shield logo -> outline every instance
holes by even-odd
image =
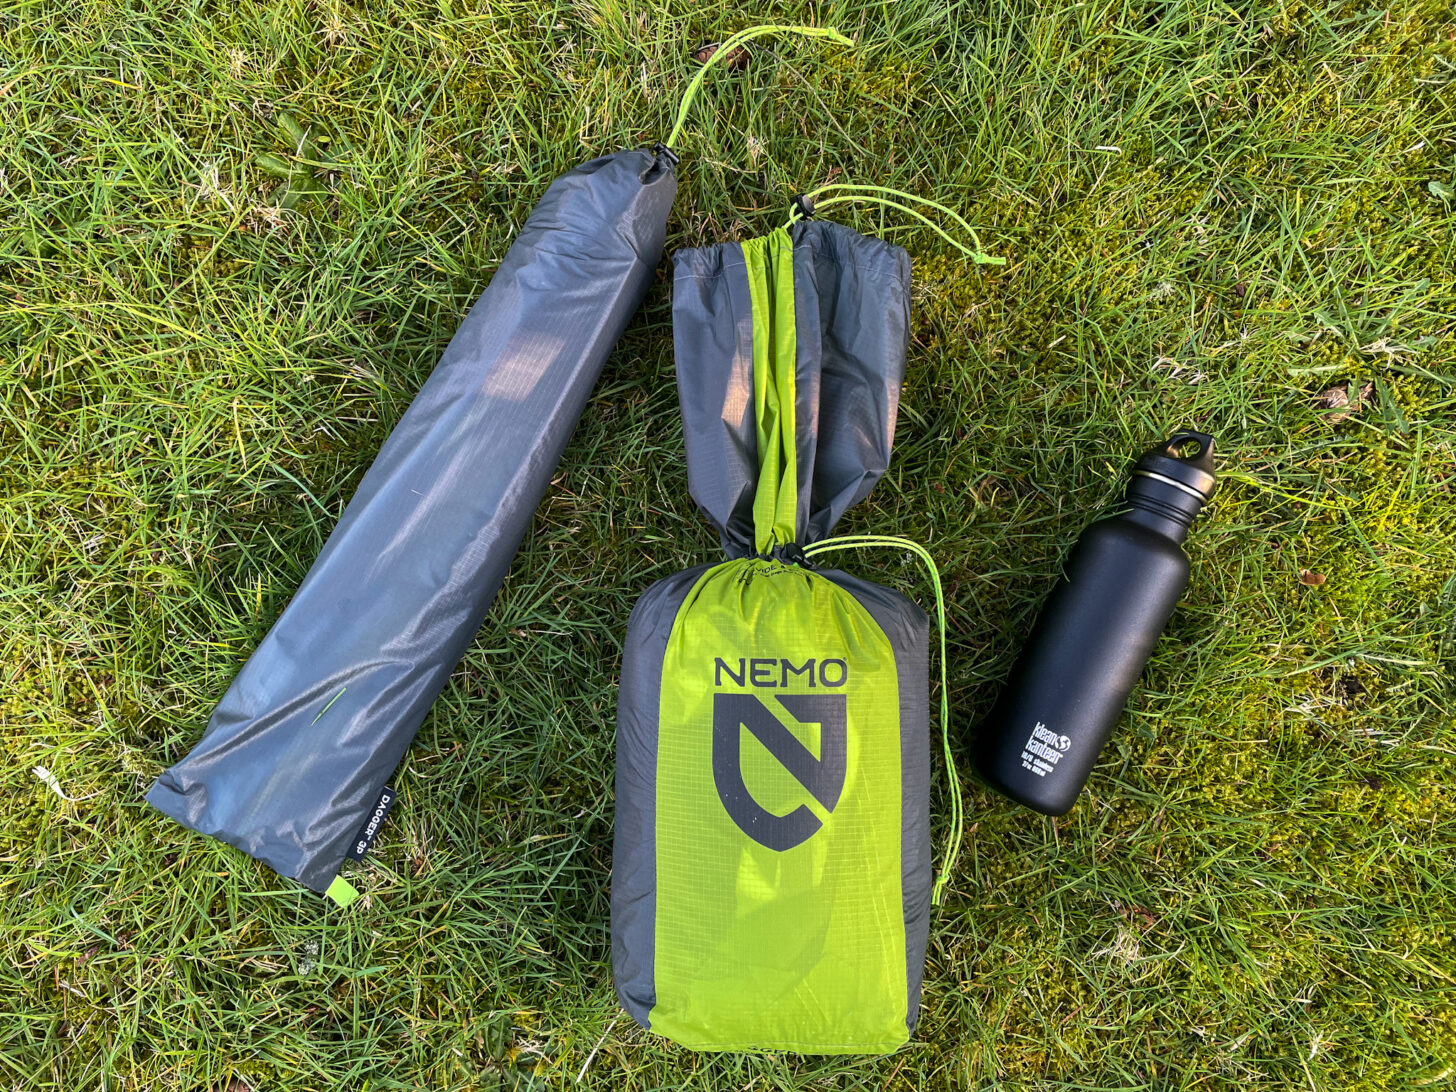
[[[846,695],[781,695],[776,699],[798,723],[820,725],[820,742],[818,759],[767,706],[752,694],[719,693],[714,696],[712,759],[715,787],[728,815],[745,834],[767,848],[782,852],[808,841],[822,826],[822,820],[803,803],[785,815],[776,815],[763,808],[752,796],[745,785],[740,759],[740,733],[745,727],[826,811],[833,812],[843,790],[847,769]]]

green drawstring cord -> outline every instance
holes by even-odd
[[[767,24],[751,27],[738,32],[726,39],[700,68],[686,90],[681,101],[676,122],[665,143],[670,150],[675,146],[683,128],[689,111],[711,66],[721,58],[727,58],[741,45],[756,38],[782,33],[790,33],[811,38],[825,38],[843,45],[853,46],[854,42],[833,28],[822,28],[794,25]]]
[[[933,200],[887,187],[868,186],[841,183],[826,185],[802,195],[801,199],[807,201],[814,212],[836,205],[859,201],[872,203],[898,210],[918,219],[977,264],[1002,265],[1007,259],[984,254],[979,236],[971,224],[951,209]],[[877,194],[889,194],[936,209],[959,225],[971,237],[975,250],[968,248],[924,215],[900,202],[883,197]],[[797,222],[803,214],[797,202],[791,211],[787,226]],[[815,200],[819,195],[834,190],[849,190],[857,192],[835,194],[821,201]]]
[[[964,823],[962,795],[950,744],[950,710],[946,669],[946,611],[941,581],[937,566],[928,551],[918,543],[908,539],[894,536],[856,535],[828,539],[806,546],[803,551],[806,557],[839,550],[856,548],[889,547],[909,550],[920,558],[929,573],[935,593],[939,639],[939,662],[941,687],[940,706],[944,759],[951,800],[951,828],[943,854],[940,869],[932,890],[932,906],[939,906],[960,849]]]

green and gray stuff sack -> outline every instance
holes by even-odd
[[[615,842],[611,899],[614,975],[620,1001],[637,1023],[688,1047],[708,1050],[775,1049],[809,1053],[887,1053],[907,1042],[916,1022],[932,895],[929,813],[928,617],[904,595],[841,571],[815,568],[811,557],[847,509],[864,498],[888,467],[907,346],[911,263],[902,249],[831,223],[799,222],[759,239],[679,252],[674,257],[675,352],[692,496],[719,531],[729,560],[682,571],[648,588],[631,615],[626,635],[618,718]]]

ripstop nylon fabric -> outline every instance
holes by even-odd
[[[786,230],[792,245],[794,363],[794,540],[802,546],[827,536],[846,511],[865,497],[889,466],[909,334],[910,259],[903,249],[830,222],[800,222]],[[679,250],[674,254],[673,322],[679,396],[691,496],[719,531],[725,552],[735,557],[757,552],[754,517],[760,477],[753,320],[747,264],[755,242]]]
[[[786,230],[779,230],[768,236],[747,241],[742,247],[751,301],[755,435],[758,451],[759,470],[753,510],[755,550],[762,554],[795,541],[798,496],[795,397],[795,366],[797,349],[793,287],[793,246]]]
[[[693,1048],[876,1052],[895,1050],[907,1037],[905,929],[901,894],[899,693],[894,653],[875,620],[850,592],[800,567],[753,558],[732,560],[703,573],[682,606],[663,660],[659,722],[673,727],[661,735],[656,763],[658,912],[655,931],[657,1003],[650,1015],[651,1028]],[[739,796],[734,816],[719,798]]]

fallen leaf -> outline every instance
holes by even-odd
[[[1309,586],[1316,587],[1326,583],[1327,577],[1321,573],[1317,573],[1307,569],[1301,569],[1299,573],[1299,579],[1302,584]]]
[[[1317,407],[1340,411],[1325,414],[1326,421],[1333,424],[1341,422],[1351,416],[1351,411],[1345,408],[1349,405],[1349,400],[1347,387],[1343,385],[1328,388],[1320,393],[1315,399]]]
[[[1323,415],[1330,424],[1337,424],[1347,419],[1361,407],[1370,397],[1373,391],[1373,382],[1366,382],[1356,388],[1353,383],[1342,384],[1330,387],[1319,393],[1315,398],[1315,407],[1335,411]]]
[[[1114,902],[1115,907],[1126,919],[1131,920],[1135,917],[1140,919],[1146,927],[1154,927],[1158,922],[1158,917],[1152,910],[1136,905],[1122,905]]]
[[[79,802],[90,799],[100,793],[93,793],[83,797],[71,797],[64,792],[57,778],[46,768],[42,766],[35,766],[33,770],[34,775],[63,800],[70,802]]]
[[[750,57],[745,47],[739,46],[719,62],[722,67],[732,71],[742,71],[748,68]],[[721,45],[720,41],[701,44],[694,50],[692,57],[701,64],[705,64],[714,57]]]
[[[57,779],[48,769],[42,766],[37,766],[33,768],[34,775],[38,778],[59,797],[69,802],[74,802],[74,799],[65,793]]]

